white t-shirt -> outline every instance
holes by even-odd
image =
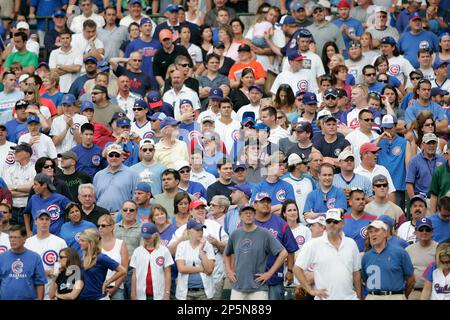
[[[401,55],[400,55],[396,57],[395,56],[388,59],[389,65],[388,75],[394,76],[404,85],[406,85],[409,81],[409,74],[414,70],[415,70],[411,63]]]
[[[14,159],[14,151],[10,149],[11,146],[15,146],[15,143],[13,143],[9,141],[6,140],[5,143],[6,144],[0,145],[0,163],[4,162],[7,158],[8,157],[10,157],[12,159]]]
[[[227,152],[230,153],[232,149],[238,135],[241,126],[239,121],[234,120],[233,119],[231,123],[227,124],[222,123],[219,119],[216,119],[215,124],[215,130],[219,135],[223,143],[225,144]]]
[[[206,190],[209,186],[217,181],[216,177],[210,173],[204,170],[202,172],[198,173],[191,171],[191,176],[190,180],[194,182],[197,182],[203,185],[203,186]]]
[[[82,55],[88,54],[91,50],[92,49],[90,44],[88,40],[86,39],[82,33],[78,34],[73,34],[72,39],[71,45],[73,49],[74,48]],[[104,45],[103,42],[96,37],[94,41],[94,44],[97,49],[104,49]],[[82,74],[86,73],[84,64],[82,64],[82,67],[80,73]]]
[[[135,132],[142,140],[150,135],[153,135],[153,132],[151,127],[151,123],[152,122],[148,121],[141,127],[139,127],[136,122],[132,122],[131,125],[131,132]]]
[[[306,243],[312,239],[312,237],[311,232],[309,228],[301,224],[299,224],[295,229],[291,229],[293,235],[299,248],[295,253],[295,258],[297,259],[301,249],[304,245]],[[292,286],[296,287],[299,283],[299,282],[296,276],[294,279]],[[284,272],[285,275],[287,272],[287,265],[285,265]]]
[[[187,266],[197,266],[201,265],[201,261],[199,255],[199,245],[194,249],[191,245],[189,241],[184,241],[179,244],[177,248],[175,257],[175,261],[183,260]],[[178,274],[176,290],[176,298],[179,300],[186,300],[187,293],[188,289],[188,282],[189,274],[185,274],[180,272]],[[202,280],[206,296],[210,300],[214,295],[214,283],[213,276],[200,272],[200,276]],[[209,260],[216,260],[216,259],[212,245],[208,242],[205,243],[204,250]],[[216,263],[217,266],[217,260]]]
[[[10,243],[8,234],[1,232],[0,235],[0,253],[4,252],[10,249]]]
[[[295,73],[290,70],[286,70],[282,72],[276,77],[274,82],[270,90],[271,94],[276,94],[278,89],[281,84],[285,84],[290,85],[295,95],[299,90],[303,90],[317,94],[318,92],[317,80],[315,79],[311,70],[302,69]]]
[[[396,191],[396,189],[394,186],[391,176],[389,172],[384,166],[376,164],[375,167],[372,172],[369,171],[365,169],[360,165],[354,169],[354,173],[360,174],[366,177],[372,182],[372,178],[379,174],[384,175],[387,179],[389,188],[388,192],[391,193]]]
[[[270,134],[268,140],[268,141],[275,144],[279,144],[279,140],[290,136],[289,132],[281,127],[282,126],[278,126],[274,129],[272,129],[270,130]]]
[[[77,145],[71,129],[69,129],[66,134],[62,142],[58,145],[56,145],[56,149],[57,153],[62,153],[71,149]],[[53,136],[61,134],[67,126],[67,124],[64,119],[64,114],[56,117],[53,121],[51,126],[50,135]],[[76,114],[73,117],[73,122],[76,128],[76,130],[80,130],[80,128],[83,124],[88,122],[88,118],[82,115]]]
[[[220,112],[216,114],[216,113],[213,112],[211,108],[209,108],[206,110],[201,112],[198,117],[197,120],[197,122],[201,124],[203,119],[203,118],[208,116],[214,118],[212,119],[216,120],[220,118]],[[240,121],[236,112],[233,110],[231,114],[231,117],[233,120]]]
[[[34,163],[41,157],[47,157],[53,159],[57,159],[57,153],[56,148],[51,138],[44,134],[40,133],[39,136],[39,142],[32,145],[33,154],[30,160]],[[19,138],[18,143],[19,144],[23,143],[21,142],[29,143],[31,137],[31,133],[26,133]]]
[[[153,300],[162,300],[164,295],[165,283],[165,273],[164,269],[169,267],[174,264],[174,262],[169,250],[162,245],[161,245],[150,254],[147,249],[142,246],[140,246],[134,251],[130,261],[130,267],[136,269],[136,294],[138,300],[146,300],[146,279],[148,272],[149,262],[152,274],[153,296]]]
[[[353,273],[361,270],[361,257],[357,245],[353,239],[346,237],[342,234],[342,240],[338,251],[329,241],[327,231],[321,237],[313,239],[305,244],[300,251],[295,263],[299,267],[306,271],[312,264],[314,267],[314,273],[315,289],[327,289],[328,297],[324,300],[357,300],[357,296],[353,284]],[[317,296],[314,300],[320,300]]]
[[[282,179],[291,184],[293,188],[295,195],[295,199],[300,213],[304,212],[304,206],[306,201],[307,195],[315,188],[311,180],[305,177],[298,179],[289,174],[289,175]],[[306,224],[305,218],[304,218],[303,214],[300,214],[300,222]]]
[[[72,32],[78,34],[82,33],[83,29],[83,23],[87,20],[92,20],[96,23],[97,27],[97,29],[101,29],[105,25],[105,21],[103,17],[100,15],[93,13],[92,14],[92,15],[88,17],[85,17],[84,14],[79,15],[73,18],[71,23],[69,27]]]
[[[244,113],[247,112],[253,112],[255,116],[255,120],[259,120],[259,117],[260,105],[254,106],[252,104],[248,104],[246,105],[245,105],[240,108],[239,109],[237,113],[238,121],[242,122]]]
[[[406,241],[410,244],[412,244],[416,242],[415,228],[416,227],[412,225],[411,221],[405,221],[405,222],[401,224],[399,228],[397,230],[397,236],[402,239]]]
[[[187,49],[189,54],[190,54],[192,61],[196,64],[201,64],[203,61],[203,57],[201,49],[196,45],[191,43]]]
[[[83,56],[80,51],[75,49],[73,47],[67,52],[63,52],[60,48],[53,50],[50,54],[49,62],[49,66],[51,69],[56,68],[56,65],[71,65],[73,64],[83,66]],[[79,75],[79,73],[66,73],[66,74],[59,76],[59,80],[60,92],[67,93],[69,90],[72,84],[77,78]]]
[[[372,131],[370,137],[369,137],[363,133],[358,129],[356,129],[350,133],[344,138],[350,142],[353,153],[355,157],[355,167],[359,166],[361,162],[360,153],[360,148],[364,143],[371,142],[377,139],[379,135],[376,133]]]
[[[181,89],[177,95],[174,89],[169,90],[164,94],[162,98],[164,102],[171,104],[173,107],[174,113],[174,117],[176,120],[180,120],[180,104],[181,100],[186,99],[190,100],[193,104],[194,111],[201,108],[199,97],[196,92],[189,88],[185,84]]]
[[[365,65],[370,64],[369,58],[368,60],[365,55],[362,55],[361,59],[357,61],[354,61],[349,59],[345,60],[345,66],[347,66],[349,70],[348,69],[348,73],[353,75],[355,79],[355,84],[359,84],[359,83],[363,82],[362,70]]]
[[[313,52],[309,51],[305,52],[301,52],[301,54],[304,58],[303,57],[302,63],[303,69],[310,70],[315,78],[325,74],[325,71],[322,60],[321,60],[320,56]],[[289,63],[287,58],[283,60],[282,68],[283,72],[285,70],[289,70]]]
[[[35,235],[27,239],[25,243],[26,248],[35,252],[39,254],[43,263],[44,269],[46,271],[53,270],[55,263],[59,258],[59,251],[67,247],[65,240],[52,234],[50,234],[46,239],[40,239]],[[52,282],[51,278],[47,277],[47,283],[45,286],[45,300],[49,299],[48,295],[48,291],[50,287]]]

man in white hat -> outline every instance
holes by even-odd
[[[354,300],[361,299],[361,277],[360,273],[361,265],[361,260],[358,248],[354,240],[345,236],[342,232],[344,223],[340,209],[335,208],[327,211],[326,216],[326,233],[321,237],[306,243],[302,248],[302,251],[295,263],[294,270],[294,274],[305,289],[310,295],[314,296],[316,300]],[[305,272],[311,264],[315,264],[314,273],[315,283],[313,288],[308,282],[305,276]]]
[[[178,186],[180,190],[188,193],[206,202],[206,189],[200,183],[196,182],[190,180],[191,174],[191,166],[189,162],[185,160],[179,160],[174,163],[174,169],[180,173],[180,182]]]

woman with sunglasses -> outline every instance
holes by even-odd
[[[56,277],[53,281],[49,290],[49,298],[52,300],[78,300],[81,292],[84,286],[84,282],[81,270],[81,260],[79,255],[74,248],[65,248],[59,251],[59,270],[55,270]]]
[[[395,87],[396,88],[400,91],[402,95],[406,95],[406,91],[404,86],[396,77],[389,75],[389,62],[387,58],[386,57],[382,55],[383,56],[379,56],[375,59],[374,64],[377,74],[377,81],[385,83]]]
[[[179,30],[180,38],[180,45],[184,46],[188,51],[194,64],[193,69],[194,73],[195,72],[202,66],[203,60],[203,56],[201,48],[191,42],[191,31],[188,25],[182,25]]]
[[[113,283],[126,275],[126,269],[116,261],[111,258],[107,255],[102,253],[100,236],[97,230],[93,229],[85,229],[79,236],[79,243],[83,253],[82,260],[82,272],[85,282],[84,286],[79,297],[80,300],[109,300],[108,289],[111,283]],[[112,277],[107,278],[108,269],[116,272]]]
[[[24,95],[24,99],[28,102],[29,106],[36,106],[33,108],[28,107],[27,110],[33,111],[33,113],[39,116],[43,123],[45,127],[50,126],[52,117],[50,107],[46,105],[41,101],[39,92],[39,88],[34,84],[26,84],[23,88]],[[48,124],[45,120],[49,120]]]
[[[127,247],[124,241],[115,237],[113,232],[115,226],[115,222],[111,215],[105,214],[100,217],[98,221],[98,229],[101,240],[102,253],[108,256],[122,266],[127,271],[129,260],[129,256]],[[125,300],[125,293],[123,281],[126,280],[124,276],[113,282],[111,282],[106,288],[106,292],[109,296],[111,300]],[[111,277],[116,273],[108,269],[107,278]]]
[[[449,278],[450,270],[450,244],[447,242],[443,242],[438,245],[436,251],[436,257],[435,262],[432,262],[424,272],[423,277],[425,280],[424,287],[420,299],[423,300],[450,300],[450,293],[448,289]]]

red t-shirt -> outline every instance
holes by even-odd
[[[149,296],[153,296],[153,291],[152,276],[151,267],[151,263],[149,262],[148,266],[148,270],[146,280],[146,295]],[[150,254],[155,250],[153,249],[146,249],[149,253]]]

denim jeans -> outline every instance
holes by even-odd
[[[124,285],[124,287],[123,292],[124,290],[123,296],[123,300],[129,300],[131,299],[131,295],[132,277],[132,268],[130,267],[129,266],[126,277],[123,283]]]
[[[279,283],[281,284],[269,286],[269,300],[284,300],[285,289],[283,283]]]

